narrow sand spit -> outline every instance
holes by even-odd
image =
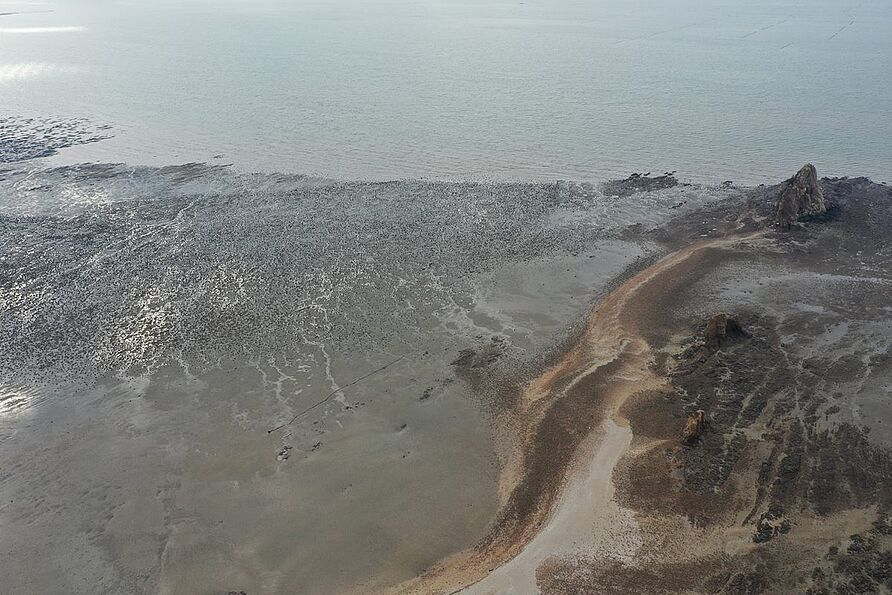
[[[763,235],[759,233],[705,240],[669,254],[624,282],[597,305],[580,340],[556,363],[529,384],[521,396],[509,423],[518,439],[514,457],[507,462],[500,481],[504,506],[491,533],[473,549],[457,553],[417,578],[394,589],[402,593],[520,593],[536,592],[535,569],[550,557],[580,553],[617,561],[633,557],[639,541],[633,516],[613,502],[612,470],[631,445],[632,433],[618,411],[632,394],[661,387],[665,380],[651,370],[651,348],[638,331],[636,311],[660,307],[640,294],[643,287],[666,282],[684,271],[682,265],[706,249],[719,249]]]
[[[586,439],[579,452],[579,460],[588,459],[588,468],[573,469],[573,477],[566,486],[559,502],[542,529],[523,549],[517,556],[487,575],[484,579],[463,592],[477,594],[504,593],[530,593],[536,591],[536,569],[547,559],[564,555],[573,556],[582,550],[598,557],[621,560],[627,560],[641,542],[633,516],[613,502],[614,486],[610,478],[614,467],[631,442],[632,435],[628,427],[620,426],[609,418]]]

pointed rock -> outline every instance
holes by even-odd
[[[706,327],[704,338],[707,346],[714,347],[719,347],[730,339],[743,338],[749,335],[736,318],[726,313],[718,313],[709,320]]]
[[[826,205],[815,167],[811,164],[806,164],[791,178],[783,183],[779,196],[777,206],[777,224],[782,227],[788,228],[799,220],[801,216],[817,215],[826,212]]]
[[[682,436],[682,443],[689,446],[695,444],[703,434],[705,427],[705,412],[702,410],[698,410],[688,416]]]

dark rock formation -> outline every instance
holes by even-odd
[[[721,347],[726,341],[749,336],[740,324],[737,319],[726,313],[718,313],[708,321],[705,332],[705,341],[708,347]]]
[[[771,540],[778,535],[789,533],[792,528],[790,520],[785,517],[782,509],[773,507],[761,515],[756,525],[756,530],[752,537],[753,543],[764,543]]]
[[[609,181],[602,185],[602,190],[606,196],[614,196],[625,197],[640,192],[647,192],[675,187],[679,181],[673,176],[674,172],[668,172],[663,175],[651,177],[649,172],[644,174],[634,173],[626,179]]]
[[[782,227],[788,228],[798,221],[800,217],[819,215],[827,210],[824,198],[815,167],[810,164],[806,164],[791,178],[782,184],[777,204],[777,224]]]
[[[688,416],[682,437],[682,442],[687,445],[691,445],[697,442],[702,435],[705,428],[705,412],[702,410],[698,410]]]

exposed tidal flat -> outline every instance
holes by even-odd
[[[496,389],[525,377],[566,338],[619,273],[663,250],[646,233],[679,214],[740,194],[739,189],[679,186],[630,197],[603,193],[598,184],[346,183],[286,175],[247,175],[201,164],[150,169],[96,164],[52,169],[7,168],[0,175],[2,230],[2,431],[4,468],[2,549],[7,585],[12,591],[333,592],[382,588],[411,578],[451,553],[472,546],[489,530],[500,504],[500,470],[511,456],[498,426],[505,410]]]
[[[749,188],[681,184],[669,173],[595,183],[342,182],[284,174],[243,174],[198,163],[158,168],[88,164],[53,168],[9,166],[0,171],[0,334],[0,399],[2,562],[12,592],[307,593],[467,593],[871,592],[890,587],[892,446],[889,268],[892,190],[865,178],[820,178],[810,164],[785,182]]]

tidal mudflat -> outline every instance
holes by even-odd
[[[680,186],[627,196],[604,193],[598,184],[347,183],[285,175],[245,175],[206,165],[147,168],[95,164],[51,169],[5,167],[0,174],[1,243],[0,304],[3,469],[0,549],[7,588],[14,592],[310,593],[363,592],[399,585],[485,538],[497,517],[506,487],[503,470],[517,462],[505,422],[513,389],[573,337],[592,307],[624,272],[663,252],[657,232],[670,219],[743,194],[740,189]]]
[[[200,164],[158,168],[94,164],[47,169],[7,166],[0,174],[0,279],[2,492],[0,554],[11,592],[307,593],[378,592],[560,593],[681,591],[730,592],[867,592],[889,587],[889,508],[892,308],[889,304],[892,190],[863,178],[818,178],[812,167],[781,184],[752,188],[692,186],[665,176],[640,175],[603,184],[350,183],[287,175],[248,175]]]

